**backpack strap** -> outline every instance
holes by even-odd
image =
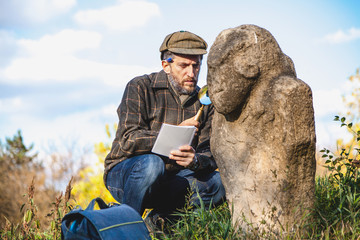
[[[110,207],[99,197],[98,197],[94,199],[93,199],[89,204],[85,210],[93,210],[96,202],[97,203],[98,203],[99,208],[102,209],[106,209]]]

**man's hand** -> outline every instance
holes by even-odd
[[[184,167],[188,167],[193,161],[195,156],[195,151],[192,147],[188,145],[183,145],[185,146],[181,146],[178,150],[175,150],[171,151],[169,158],[175,161],[176,161],[177,164]]]
[[[199,128],[200,124],[199,122],[194,119],[195,117],[191,118],[185,120],[178,125],[181,126],[196,126],[194,127]]]
[[[196,128],[195,136],[196,135],[198,134],[199,127],[200,125],[199,121],[195,120],[195,116],[192,118],[190,118],[185,120],[178,125],[181,126],[195,126]]]

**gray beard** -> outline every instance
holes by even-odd
[[[170,83],[173,87],[179,94],[180,95],[190,95],[194,92],[196,88],[195,87],[193,91],[192,91],[182,88],[178,82],[176,81],[172,75],[173,74],[168,74],[169,79]]]

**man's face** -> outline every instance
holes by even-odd
[[[170,80],[176,89],[180,94],[190,94],[194,92],[196,88],[201,62],[201,55],[177,55],[172,59],[173,61],[169,63],[163,60],[163,68],[165,72],[169,75]]]

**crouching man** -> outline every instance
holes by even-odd
[[[104,178],[105,184],[112,195],[118,202],[129,205],[142,214],[145,208],[153,208],[155,212],[166,215],[184,206],[186,198],[190,193],[190,204],[199,205],[198,193],[205,205],[213,204],[217,205],[225,199],[225,191],[221,181],[219,172],[215,171],[217,166],[210,151],[210,140],[211,122],[214,110],[212,105],[205,106],[203,116],[197,121],[194,117],[201,106],[197,96],[199,89],[197,83],[203,54],[207,53],[207,44],[202,38],[190,32],[182,31],[167,35],[160,48],[162,71],[134,78],[127,85],[121,103],[117,111],[119,118],[118,128],[110,153],[106,156]],[[178,125],[196,126],[197,132],[191,145],[186,145],[172,151],[169,156],[165,157],[151,153],[152,148],[163,123]]]

